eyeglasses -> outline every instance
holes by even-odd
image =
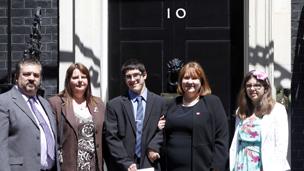
[[[125,79],[129,81],[130,79],[131,81],[133,77],[134,80],[140,79],[140,78],[142,75],[142,73],[135,73],[131,74],[125,75]]]
[[[246,86],[246,89],[251,89],[252,87],[256,90],[260,90],[262,87],[262,85],[260,84],[246,84],[245,88]]]

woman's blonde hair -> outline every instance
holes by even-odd
[[[211,89],[208,82],[206,75],[203,69],[200,64],[194,61],[191,61],[189,62],[183,66],[179,73],[178,80],[177,92],[182,95],[184,94],[184,92],[181,86],[183,77],[186,75],[188,75],[193,78],[199,78],[201,83],[201,86],[199,94],[202,96],[211,94]]]

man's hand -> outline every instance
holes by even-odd
[[[137,167],[135,163],[131,164],[128,168],[128,171],[137,171]]]
[[[148,152],[148,157],[151,162],[153,162],[158,159],[160,158],[160,157],[159,153],[151,149],[149,149]]]
[[[160,131],[161,130],[165,127],[165,123],[166,121],[164,115],[162,115],[158,123],[158,127]]]

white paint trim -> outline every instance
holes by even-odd
[[[73,9],[71,8],[73,5],[73,1],[71,0],[59,0],[59,91],[61,91],[64,89],[64,85],[65,75],[67,69],[70,64],[71,63],[63,62],[60,59],[64,58],[61,54],[60,52],[68,52],[72,53],[73,51],[73,34],[70,33],[73,33]]]
[[[102,0],[102,30],[101,28],[102,34],[102,43],[101,47],[102,51],[101,56],[102,56],[101,63],[101,97],[103,101],[107,101],[108,99],[108,17],[109,19],[108,10],[108,1],[106,0]],[[119,73],[119,70],[118,71]]]
[[[91,72],[91,76],[96,76],[93,81],[98,84],[94,86],[92,85],[92,94],[96,96],[100,96],[105,102],[108,98],[108,1],[92,0],[86,1],[59,0],[59,31],[59,39],[60,43],[59,50],[61,52],[59,58],[59,91],[64,90],[64,82],[66,70],[73,61],[83,63]],[[73,17],[73,10],[75,15]],[[67,56],[60,56],[65,55]]]
[[[244,36],[244,71],[246,74],[249,70],[256,69],[264,70],[269,74],[271,83],[274,89],[273,93],[275,93],[277,87],[290,88],[291,80],[291,69],[292,65],[291,48],[291,0],[246,0],[244,3],[244,21],[245,25]],[[255,63],[258,61],[263,61],[260,63]]]

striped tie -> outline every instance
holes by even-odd
[[[143,117],[143,111],[142,98],[143,97],[139,96],[136,98],[137,104],[137,108],[136,117],[135,122],[136,120],[136,140],[135,153],[138,158],[142,157],[141,156],[141,141],[142,133]]]
[[[47,144],[47,151],[48,157],[52,160],[56,159],[55,158],[55,142],[53,136],[52,138],[51,130],[48,126],[45,120],[42,115],[37,108],[35,103],[36,103],[34,98],[30,98],[29,101],[31,108],[35,115],[38,121],[44,132]]]

